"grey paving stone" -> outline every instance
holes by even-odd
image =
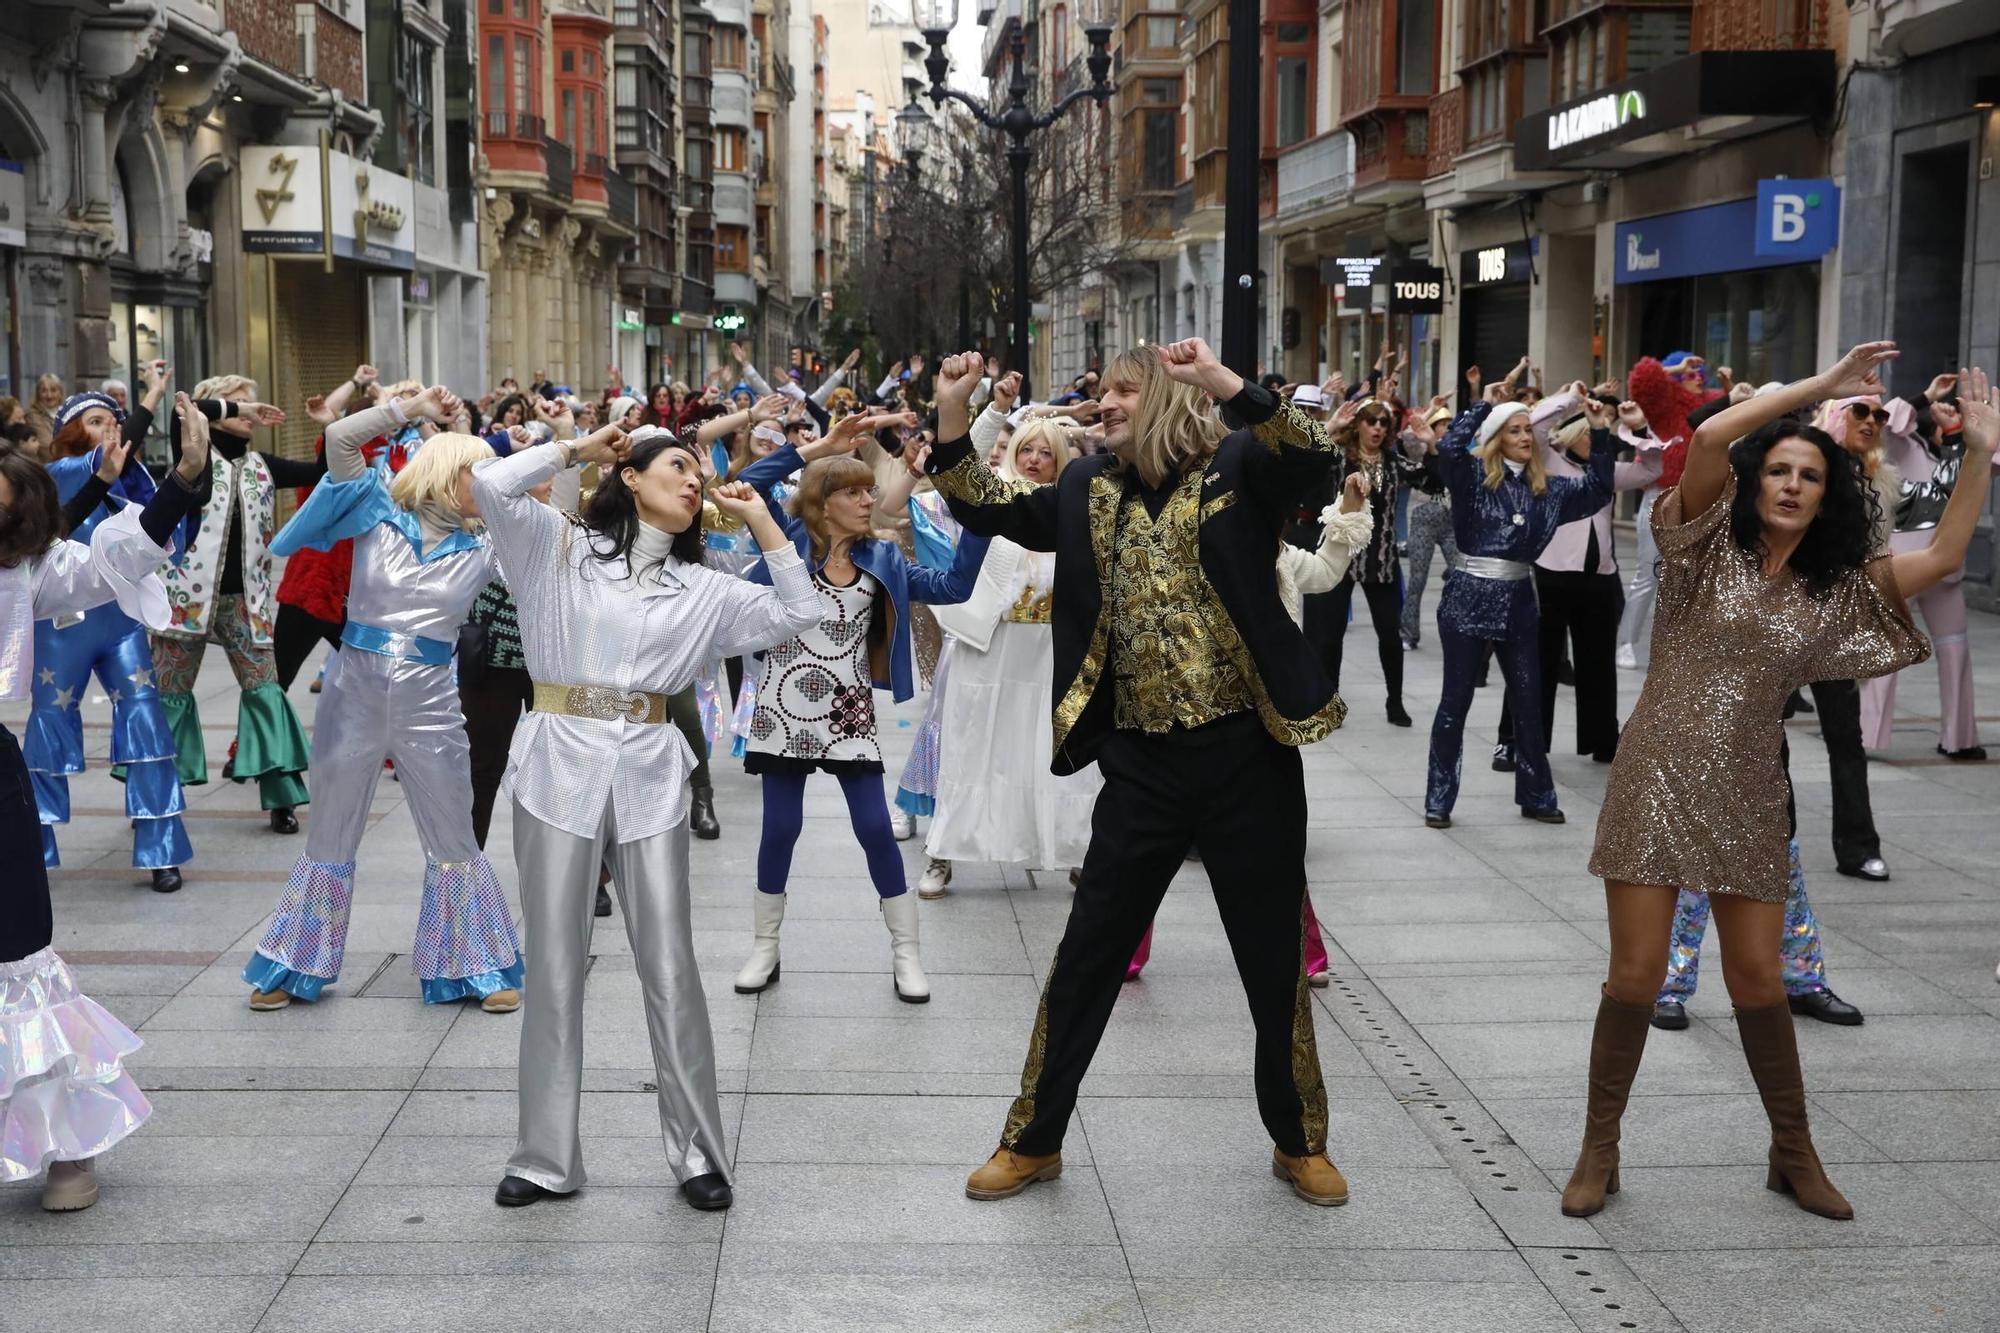
[[[386,1130],[388,1136],[441,1137],[506,1137],[516,1133],[519,1098],[511,1091],[418,1091],[410,1094]],[[634,1090],[592,1091],[587,1086],[580,1099],[580,1128],[586,1137],[656,1139],[659,1133],[658,1102],[654,1092]],[[725,1125],[734,1125],[740,1116],[743,1100],[740,1094],[722,1094],[721,1103]]]
[[[1575,1326],[1539,1282],[1412,1282],[1366,1283],[1344,1280],[1330,1267],[1327,1281],[1140,1278],[1138,1285],[1149,1328],[1158,1333],[1186,1330],[1190,1333],[1261,1333],[1273,1327],[1318,1326],[1332,1319],[1340,1329],[1369,1333],[1398,1333],[1422,1327],[1450,1328],[1456,1333],[1573,1333]]]
[[[1852,1204],[1856,1217],[1839,1223],[1804,1212],[1790,1196],[1765,1190],[1762,1165],[1718,1167],[1621,1168],[1621,1194],[1591,1223],[1620,1254],[1699,1247],[1712,1249],[1835,1248],[1893,1245],[1932,1246],[1962,1244],[1970,1237],[1989,1245],[2000,1239],[1987,1225],[1908,1169],[1892,1164],[1845,1164],[1829,1167],[1828,1175]]]
[[[309,1241],[340,1197],[346,1181],[323,1178],[307,1182],[291,1182],[282,1193],[263,1185],[130,1185],[104,1189],[99,1202],[87,1211],[63,1214],[43,1213],[39,1206],[40,1186],[34,1181],[0,1187],[0,1235],[9,1244],[121,1244],[141,1235],[154,1244]]]
[[[1086,1098],[1080,1100],[1079,1111],[1098,1162],[1108,1166],[1140,1166],[1167,1161],[1196,1163],[1205,1166],[1239,1165],[1245,1169],[1269,1160],[1269,1135],[1258,1116],[1255,1098]],[[1399,1104],[1381,1099],[1331,1100],[1328,1109],[1328,1144],[1331,1157],[1346,1172],[1382,1166],[1423,1168],[1445,1165],[1433,1144]]]
[[[1540,1095],[1577,1096],[1587,1079],[1591,1025],[1590,1021],[1420,1025],[1420,1033],[1449,1069],[1479,1098]],[[1648,1042],[1646,1057],[1634,1084],[1634,1096],[1695,1092],[1735,1092],[1752,1086],[1739,1049],[1710,1031],[1695,1029],[1677,1035],[1683,1040]],[[1809,1073],[1808,1088],[1817,1086]]]
[[[1984,1333],[2000,1325],[2000,1254],[1990,1249],[1902,1248],[1890,1246],[1876,1249],[1784,1248],[1630,1254],[1630,1267],[1657,1292],[1674,1318],[1691,1333],[1730,1333],[1750,1327],[1778,1328],[1805,1325],[1822,1333],[1874,1333],[1887,1329],[1923,1330],[1927,1333]]]
[[[504,1327],[516,1324],[527,1311],[560,1312],[561,1320],[585,1327],[699,1328],[708,1311],[714,1280],[698,1270],[621,1276],[615,1281],[593,1280],[593,1274],[490,1274],[475,1283],[440,1283],[431,1276],[297,1276],[288,1280],[259,1327],[268,1331],[303,1327],[371,1333],[388,1328],[442,1327],[454,1323],[472,1327]]]
[[[1906,1168],[1911,1174],[1951,1199],[1982,1222],[1990,1231],[2000,1231],[2000,1163],[1989,1161],[1957,1161],[1953,1162],[1920,1162],[1908,1164]]]
[[[125,1276],[64,1279],[60,1284],[9,1281],[0,1287],[0,1310],[31,1311],[32,1327],[42,1333],[98,1333],[107,1328],[143,1328],[161,1333],[246,1333],[255,1328],[285,1280],[280,1276],[202,1276]]]
[[[673,1274],[694,1279],[713,1273],[720,1246],[709,1242],[662,1243],[556,1242],[545,1240],[509,1242],[469,1241],[455,1244],[409,1245],[386,1242],[317,1242],[307,1247],[293,1270],[297,1276],[349,1277],[380,1274],[491,1277],[574,1275],[614,1281]]]
[[[247,1004],[246,993],[226,996],[185,994],[169,1000],[148,1020],[144,1035],[174,1031],[213,1033],[236,1032],[270,1035],[280,1022],[289,1030],[317,1033],[344,1032],[419,1034],[435,1038],[441,1036],[460,1017],[463,1006],[426,1005],[408,1000],[345,996],[340,1003],[295,1004],[276,1014],[251,1010]]]
[[[771,1243],[731,1236],[721,1258],[720,1271],[726,1277],[751,1280],[765,1276],[851,1275],[910,1279],[986,1277],[996,1273],[1032,1273],[1039,1279],[1128,1280],[1129,1273],[1123,1251],[1114,1244],[1046,1243],[967,1244],[788,1241]]]
[[[139,1068],[234,1066],[240,1068],[280,1066],[320,1069],[393,1065],[424,1066],[438,1048],[443,1031],[346,1031],[312,1030],[283,1023],[290,1010],[262,1016],[272,1021],[261,1031],[162,1030],[146,1033],[146,1049],[132,1063]]]
[[[901,1072],[1018,1072],[1027,1043],[1031,1012],[1019,1017],[968,1019],[947,1026],[919,1019],[786,1016],[760,1018],[751,1052],[751,1068],[756,1071],[782,1069]],[[893,984],[885,974],[880,984],[886,990]]]
[[[147,1064],[144,1050],[126,1064],[143,1089],[150,1094],[162,1089],[223,1092],[411,1089],[425,1072],[420,1065],[389,1067],[361,1066],[316,1067],[287,1065],[171,1066],[156,1069]]]
[[[1129,1247],[1177,1245],[1239,1237],[1258,1247],[1306,1246],[1339,1249],[1504,1249],[1506,1241],[1450,1170],[1373,1167],[1346,1173],[1351,1193],[1348,1205],[1332,1208],[1314,1207],[1295,1197],[1287,1184],[1272,1177],[1268,1154],[1246,1155],[1240,1163],[1178,1167],[1169,1173],[1147,1166],[1099,1166],[1121,1240]]]
[[[1406,1021],[1416,1025],[1445,1024],[1518,1023],[1526,1021],[1565,1021],[1593,1012],[1603,985],[1603,966],[1594,964],[1588,971],[1555,974],[1493,975],[1485,973],[1476,965],[1461,974],[1395,978],[1371,968],[1369,977]]]
[[[2000,1161],[2000,1119],[1995,1116],[1996,1098],[1989,1092],[1952,1091],[1934,1092],[1889,1091],[1885,1092],[1815,1094],[1812,1102],[1892,1158],[1907,1163],[1942,1161],[1961,1162]]]
[[[1067,1164],[1060,1180],[1035,1185],[1013,1199],[996,1203],[971,1201],[963,1195],[964,1181],[975,1162],[957,1166],[870,1166],[743,1163],[737,1173],[737,1200],[729,1215],[728,1237],[767,1245],[794,1242],[1001,1245],[1061,1243],[1108,1244],[1117,1241],[1102,1189],[1091,1167]]]
[[[512,1131],[500,1136],[390,1136],[373,1145],[354,1179],[356,1185],[372,1187],[425,1186],[497,1186],[518,1139]],[[584,1136],[583,1159],[591,1186],[605,1188],[648,1187],[673,1190],[679,1185],[668,1164],[656,1123],[651,1137]],[[733,1119],[725,1119],[725,1152],[733,1153]]]
[[[169,997],[178,992],[203,970],[200,966],[189,964],[166,965],[71,963],[70,967],[80,986],[87,993],[103,1002],[107,996],[123,995]]]
[[[1252,1236],[1243,1244],[1219,1244],[1214,1237],[1177,1242],[1128,1241],[1125,1247],[1134,1273],[1140,1277],[1316,1281],[1339,1280],[1367,1283],[1502,1283],[1531,1281],[1533,1276],[1517,1251],[1510,1247],[1487,1249],[1373,1249],[1332,1246],[1260,1246]]]
[[[310,1152],[300,1152],[300,1139],[289,1135],[260,1137],[242,1134],[219,1136],[154,1135],[144,1131],[134,1134],[101,1159],[97,1174],[106,1189],[137,1185],[191,1188],[267,1185],[277,1194],[297,1186],[351,1179],[376,1141],[375,1135],[345,1136],[317,1135],[309,1137]]]
[[[1419,929],[1393,926],[1346,926],[1335,924],[1333,934],[1340,946],[1364,968],[1377,964],[1411,961],[1461,961],[1474,965],[1497,955],[1526,960],[1602,960],[1604,949],[1572,925],[1559,922],[1458,925],[1432,924]]]
[[[491,1183],[462,1186],[395,1185],[350,1187],[314,1240],[380,1242],[389,1237],[408,1245],[455,1244],[466,1241],[650,1242],[717,1241],[722,1231],[723,1214],[695,1212],[674,1188],[587,1186],[570,1197],[543,1201],[529,1208],[502,1209],[492,1198],[498,1179],[497,1167]]]
[[[307,1247],[304,1240],[260,1242],[248,1240],[179,1244],[137,1243],[84,1244],[60,1240],[41,1244],[12,1243],[0,1225],[0,1281],[32,1280],[55,1284],[115,1276],[122,1279],[160,1278],[282,1276],[290,1273]],[[0,1311],[11,1308],[6,1287],[0,1287]],[[36,1289],[21,1285],[11,1288],[17,1293]]]
[[[816,1096],[767,1094],[750,1098],[743,1118],[737,1162],[962,1166],[968,1171],[987,1158],[998,1140],[1005,1113],[988,1098],[937,1096]],[[1065,1163],[1087,1164],[1092,1160],[1089,1142],[1073,1122],[1065,1144]]]
[[[1024,1034],[1038,1003],[1039,987],[1035,979],[1024,974],[946,974],[927,967],[933,990],[931,1002],[921,1006],[904,1005],[878,977],[865,974],[795,971],[787,964],[778,983],[756,997],[753,1012],[758,1020],[775,1017],[816,1017],[917,1018],[954,1023],[968,1018],[989,1019],[1018,1015]]]
[[[1627,1167],[1751,1165],[1764,1162],[1770,1142],[1769,1121],[1756,1094],[1668,1094],[1632,1098],[1626,1113],[1620,1141],[1620,1160]],[[1581,1142],[1585,1105],[1580,1097],[1550,1097],[1533,1099],[1486,1098],[1480,1105],[1551,1177],[1566,1178]],[[1814,1098],[1821,1113],[1810,1112],[1815,1144],[1823,1161],[1831,1163],[1884,1161],[1880,1148],[1828,1113],[1824,1102]]]
[[[716,1333],[761,1333],[772,1328],[801,1327],[829,1330],[906,1330],[916,1333],[953,1329],[1017,1330],[1026,1333],[1060,1327],[1141,1331],[1149,1326],[1130,1278],[1052,1279],[1039,1275],[1027,1283],[1017,1271],[995,1270],[979,1276],[927,1277],[918,1284],[894,1277],[853,1274],[761,1274],[748,1279],[725,1273],[716,1283],[714,1308],[707,1326]]]
[[[1464,924],[1478,922],[1538,922],[1556,919],[1551,911],[1531,895],[1509,883],[1486,878],[1395,883],[1354,882],[1336,876],[1314,887],[1315,912],[1325,924],[1347,927],[1420,924]]]

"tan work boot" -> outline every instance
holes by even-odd
[[[90,1207],[98,1200],[99,1190],[92,1159],[87,1158],[76,1161],[58,1161],[49,1166],[42,1201],[43,1210],[54,1212],[79,1211]]]
[[[503,1014],[515,1012],[521,1007],[522,1001],[521,993],[518,989],[508,988],[493,993],[483,998],[480,1006],[484,1012],[494,1014]]]
[[[1272,1176],[1288,1181],[1297,1196],[1317,1206],[1340,1206],[1348,1202],[1349,1190],[1344,1177],[1324,1151],[1297,1158],[1274,1148],[1272,1163]]]
[[[268,992],[253,988],[248,1005],[254,1011],[274,1011],[289,1006],[292,1001],[292,996],[282,989]]]
[[[994,1152],[987,1162],[968,1177],[965,1193],[969,1199],[988,1201],[1013,1197],[1032,1183],[1059,1178],[1062,1171],[1061,1153],[1040,1156],[1019,1154],[1003,1145]]]

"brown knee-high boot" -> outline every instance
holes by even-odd
[[[1793,1020],[1788,1002],[1754,1009],[1736,1008],[1735,1013],[1746,1059],[1758,1088],[1773,1131],[1766,1188],[1795,1195],[1801,1208],[1825,1217],[1844,1221],[1853,1218],[1853,1208],[1826,1176],[1811,1138]]]
[[[1652,1005],[1629,1005],[1614,999],[1607,992],[1602,994],[1593,1036],[1590,1063],[1587,1115],[1583,1143],[1573,1173],[1562,1195],[1561,1212],[1572,1217],[1587,1217],[1602,1210],[1607,1195],[1618,1193],[1618,1147],[1622,1117],[1650,1028]]]

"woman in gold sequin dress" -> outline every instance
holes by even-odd
[[[1876,368],[1896,355],[1893,342],[1861,344],[1825,373],[1731,406],[1697,428],[1679,487],[1661,498],[1652,520],[1660,557],[1660,590],[1651,669],[1611,771],[1590,868],[1606,882],[1612,960],[1594,1028],[1584,1143],[1561,1204],[1569,1216],[1591,1216],[1618,1187],[1618,1129],[1665,969],[1678,886],[1706,891],[1721,935],[1724,968],[1744,1051],[1773,1128],[1767,1184],[1824,1217],[1850,1218],[1853,1209],[1827,1178],[1810,1138],[1795,1036],[1780,969],[1780,939],[1788,884],[1786,782],[1780,760],[1782,706],[1789,692],[1813,680],[1875,677],[1927,659],[1931,648],[1910,618],[1906,602],[1960,567],[1982,501],[1981,487],[1953,497],[1928,548],[1888,556],[1873,540],[1873,498],[1856,460],[1822,431],[1802,423],[1816,401],[1882,392]],[[2000,404],[1982,371],[1973,370],[1964,389],[1968,467],[1985,468],[2000,432]]]
[[[936,807],[925,848],[932,861],[918,889],[924,897],[942,897],[956,861],[995,862],[1045,870],[1080,867],[1090,839],[1092,809],[1103,780],[1094,766],[1062,777],[1051,773],[1053,735],[1042,722],[1053,706],[1052,586],[1055,557],[996,537],[990,547],[971,597],[963,603],[935,608],[940,623],[956,642],[941,719]],[[1065,430],[1052,419],[1029,421],[1013,435],[998,471],[1003,479],[1052,486],[1070,458]]]

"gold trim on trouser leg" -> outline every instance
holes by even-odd
[[[1012,1150],[1020,1135],[1034,1118],[1038,1088],[1046,1060],[1047,1020],[1049,994],[1060,955],[1059,947],[1051,961],[1047,978],[1040,998],[1022,1074],[1021,1092],[1014,1101],[1003,1129],[1002,1144]]]
[[[1304,962],[1304,941],[1302,924],[1292,1047],[1293,1082],[1301,1104],[1301,1125],[1307,1156],[1325,1151],[1328,1120],[1328,1109],[1321,1065],[1317,1054],[1316,1035]]]

